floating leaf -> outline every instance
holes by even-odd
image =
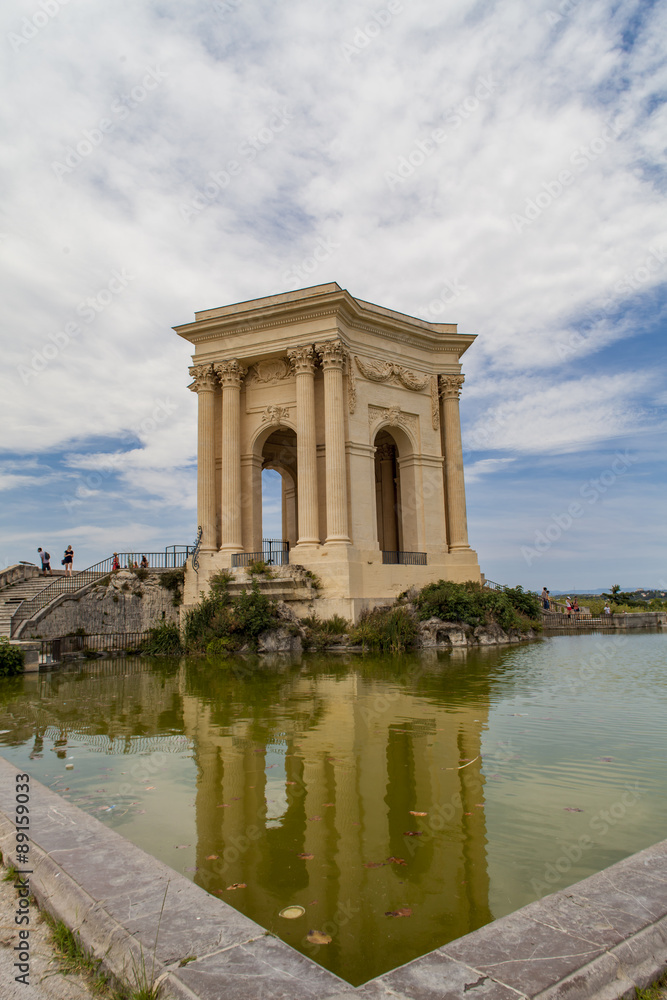
[[[208,856],[207,855],[206,860],[215,860],[219,858],[219,856],[214,854],[212,854]]]
[[[564,811],[572,812],[576,812],[580,813],[584,811],[583,810],[579,808],[575,807],[566,807],[565,806]]]
[[[155,786],[148,786],[144,789],[147,790],[153,790],[157,787]]]
[[[408,917],[412,915],[412,909],[407,907],[403,907],[394,911],[386,911],[385,914],[386,916],[397,917]]]
[[[403,858],[392,856],[387,858],[387,862],[405,866],[407,866],[407,862]]]
[[[287,780],[286,785],[295,785],[298,783],[295,781],[288,781]]]
[[[331,943],[332,939],[331,936],[320,931],[311,929],[307,935],[307,939],[309,943],[318,945]]]
[[[335,804],[333,803],[327,803],[323,804],[324,809],[325,808],[330,807],[334,807]]]
[[[314,859],[314,855],[313,854],[305,853],[298,853],[297,857],[304,860],[310,860]]]
[[[429,814],[427,812],[415,811],[410,810],[410,815],[421,817],[426,816]]]
[[[217,808],[226,808],[230,807],[229,804],[226,804],[225,803],[217,805]]]
[[[321,821],[321,817],[317,815],[316,815],[312,817],[309,817],[309,821]]]
[[[190,844],[183,844],[179,845],[173,845],[177,848],[175,849],[186,849],[190,847],[192,845]]]
[[[226,887],[226,891],[234,890],[239,889],[245,888],[248,886],[244,883],[235,883]]]
[[[423,831],[405,831],[403,835],[406,836],[410,837],[414,837],[423,835]]]
[[[363,867],[369,869],[374,869],[382,867],[385,865],[385,862],[366,862]]]

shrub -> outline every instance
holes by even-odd
[[[158,623],[149,629],[148,637],[141,643],[140,652],[150,655],[179,655],[183,650],[180,632],[178,626],[175,622],[163,622]]]
[[[262,575],[268,578],[272,578],[274,574],[268,564],[263,560],[255,560],[248,565],[248,573],[252,576],[258,576]]]
[[[205,650],[214,639],[225,638],[229,640],[228,649],[237,648],[245,642],[256,643],[257,636],[262,632],[280,625],[274,602],[260,592],[258,582],[254,580],[250,592],[244,589],[237,598],[232,598],[226,593],[212,593],[203,597],[199,604],[187,611],[184,617],[183,634],[185,647],[189,651]]]
[[[146,580],[149,575],[149,569],[142,567],[135,567],[132,571],[139,580],[142,581]]]
[[[229,636],[222,636],[209,642],[206,648],[207,655],[223,655],[234,650],[236,648],[236,644],[233,638]]]
[[[524,592],[521,587],[500,591],[484,590],[480,584],[471,581],[461,584],[441,580],[425,587],[415,598],[419,618],[424,620],[434,616],[446,621],[462,622],[473,627],[484,624],[497,623],[504,631],[513,628],[525,631],[539,619],[539,601],[535,595]]]
[[[392,607],[379,607],[362,613],[357,624],[350,631],[350,641],[354,644],[359,644],[368,649],[395,653],[404,651],[415,645],[418,634],[418,625],[414,617],[407,608],[398,606]]]
[[[234,578],[233,574],[229,571],[223,569],[212,576],[209,581],[210,588],[213,593],[221,595],[228,593],[228,585]]]
[[[25,657],[24,651],[18,646],[10,644],[9,640],[5,637],[0,637],[0,676],[4,677],[17,675],[23,672]]]

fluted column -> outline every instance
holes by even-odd
[[[317,459],[314,380],[315,356],[312,346],[304,346],[287,353],[296,379],[297,447],[298,544],[320,544],[318,506]]]
[[[241,448],[240,431],[241,427],[240,396],[241,384],[246,371],[236,359],[214,364],[213,367],[222,385],[222,466],[221,489],[221,550],[238,551],[243,548],[242,529],[241,480]]]
[[[198,395],[198,446],[197,469],[197,501],[198,523],[202,529],[201,550],[217,550],[216,529],[214,428],[214,398],[217,382],[211,364],[194,366],[189,369],[190,375],[195,381],[188,387]]]
[[[448,540],[450,549],[468,549],[467,519],[459,407],[459,398],[464,379],[464,375],[440,375],[440,390],[443,410],[442,415],[445,455],[445,482],[448,516]]]
[[[383,542],[382,549],[390,551],[398,551],[396,498],[394,470],[394,448],[390,445],[379,445],[378,450],[380,466],[383,525]]]
[[[326,473],[327,542],[340,542],[349,543],[348,522],[343,383],[343,371],[346,355],[342,342],[335,340],[316,344],[316,351],[320,357],[324,374]]]

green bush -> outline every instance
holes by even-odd
[[[5,637],[0,637],[0,676],[4,677],[17,675],[23,672],[25,657],[24,651],[18,646],[10,644],[9,640]]]
[[[524,592],[521,587],[500,591],[485,590],[480,584],[471,581],[461,584],[441,580],[423,588],[415,600],[420,620],[436,617],[445,621],[462,622],[473,627],[484,624],[497,623],[504,631],[513,628],[525,631],[539,619],[539,602],[535,595]]]
[[[209,581],[211,591],[216,594],[226,594],[228,590],[228,585],[234,578],[233,574],[229,571],[223,569],[212,576]]]
[[[208,655],[223,655],[234,650],[236,647],[236,641],[230,636],[223,636],[210,641],[205,649]]]
[[[150,629],[148,636],[141,644],[140,652],[150,655],[178,655],[183,651],[183,647],[180,632],[178,626],[175,622],[159,622]]]
[[[395,653],[404,651],[415,645],[418,634],[418,625],[414,617],[407,608],[399,606],[392,607],[379,607],[362,613],[357,624],[349,632],[351,644],[360,645],[365,649]]]
[[[255,560],[249,564],[247,570],[249,575],[254,576],[263,576],[270,579],[274,576],[273,572],[267,563],[263,560]]]
[[[237,648],[247,642],[255,644],[258,635],[262,632],[280,625],[274,602],[260,591],[256,579],[250,591],[244,589],[238,597],[232,599],[226,592],[211,593],[203,597],[197,605],[186,612],[183,625],[183,637],[185,648],[189,651],[205,651],[214,639],[225,638],[229,640],[228,649]]]
[[[137,578],[141,581],[146,580],[149,575],[149,570],[144,567],[135,567],[131,570]]]

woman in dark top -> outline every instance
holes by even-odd
[[[73,557],[74,554],[71,545],[68,545],[67,549],[65,550],[64,555],[63,563],[65,567],[65,571],[66,575],[72,575],[72,571]]]

